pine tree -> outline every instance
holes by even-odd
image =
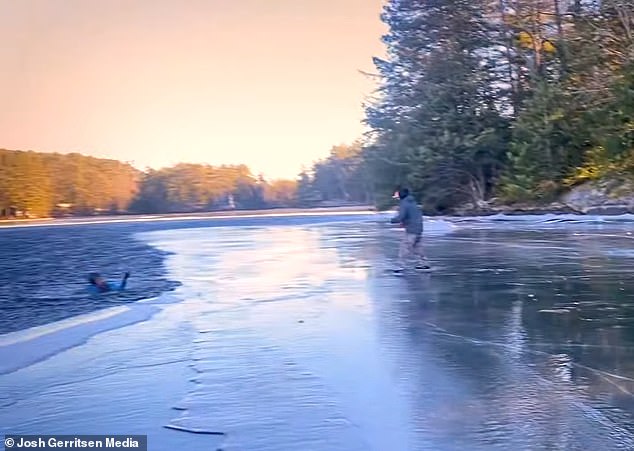
[[[302,171],[298,177],[297,186],[297,202],[299,207],[312,207],[320,201],[322,200],[320,193],[314,186],[313,181],[309,174],[305,171]]]
[[[449,208],[466,201],[479,203],[490,195],[493,181],[503,163],[508,124],[501,113],[507,88],[500,86],[497,73],[490,70],[501,57],[498,42],[499,32],[490,25],[490,3],[483,1],[392,1],[386,8],[384,19],[391,29],[384,41],[388,44],[389,61],[377,61],[377,68],[384,81],[379,100],[367,109],[367,120],[375,133],[366,153],[375,175],[382,174],[384,192],[391,194],[395,185],[408,184],[425,204],[437,209]]]

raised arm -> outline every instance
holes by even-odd
[[[124,290],[126,286],[128,278],[129,278],[130,274],[129,272],[126,272],[123,277],[121,281],[120,285],[117,289],[121,291]]]

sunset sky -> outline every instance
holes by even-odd
[[[373,83],[358,70],[373,71],[372,57],[384,54],[380,38],[386,27],[380,22],[381,0],[0,0],[0,149],[76,152],[128,161],[140,168],[157,168],[183,161],[209,164],[244,163],[269,177],[295,177],[302,167],[327,154],[332,145],[354,141],[363,131],[362,101],[373,91]]]

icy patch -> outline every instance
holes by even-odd
[[[66,350],[87,342],[91,337],[104,332],[148,320],[161,309],[158,305],[175,302],[175,298],[166,294],[157,298],[140,301],[129,305],[110,308],[74,317],[60,321],[0,336],[0,375],[10,373],[47,359]]]
[[[335,449],[369,449],[338,405],[337,398],[319,377],[299,365],[279,347],[271,344],[264,337],[255,335],[250,337],[251,331],[233,331],[231,342],[213,337],[196,343],[195,358],[191,365],[196,374],[191,381],[195,386],[175,408],[182,413],[164,427],[192,433],[221,434],[227,437],[227,446],[249,443],[249,449],[275,450],[284,445],[283,449],[307,449],[309,443],[312,449]]]
[[[627,258],[634,258],[634,250],[630,249],[609,249],[603,252],[605,253],[605,254],[612,257]]]
[[[192,371],[188,393],[173,407],[175,415],[164,427],[185,433],[223,435],[223,449],[249,449],[268,450],[291,449],[336,450],[407,449],[406,409],[379,352],[367,351],[375,346],[369,318],[373,307],[362,293],[369,276],[370,262],[366,253],[384,227],[371,221],[353,221],[343,224],[283,228],[235,229],[206,228],[155,232],[139,235],[154,245],[173,253],[167,264],[172,277],[184,283],[180,289],[186,299],[183,305],[192,329],[198,332],[191,344],[189,366]],[[367,375],[365,385],[360,388],[356,378],[360,371]]]
[[[546,225],[593,224],[625,223],[634,222],[634,214],[612,215],[586,215],[564,214],[523,215],[511,215],[498,214],[487,216],[477,216],[451,219],[455,223],[494,223],[499,225],[502,223],[522,223]]]
[[[221,214],[215,213],[199,215],[194,214],[188,215],[147,215],[127,217],[116,216],[93,219],[80,218],[63,220],[53,220],[45,219],[28,222],[16,223],[12,222],[5,224],[0,223],[0,228],[42,227],[88,225],[118,223],[135,223],[140,222],[212,220],[267,218],[290,217],[363,216],[372,215],[376,213],[372,210],[368,210],[312,211],[296,211],[276,213],[271,212],[247,214]]]
[[[434,219],[432,220],[426,220],[424,223],[424,235],[429,236],[438,236],[447,234],[451,233],[457,229],[455,225],[445,220]]]

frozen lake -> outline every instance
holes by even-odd
[[[240,450],[520,450],[634,449],[634,278],[630,269],[634,259],[631,218],[606,220],[557,217],[509,218],[508,222],[490,218],[426,222],[425,247],[436,271],[397,277],[385,272],[394,262],[401,230],[389,227],[372,215],[331,222],[239,222],[223,227],[195,226],[133,231],[140,240],[166,254],[167,276],[181,285],[157,298],[131,303],[0,336],[0,429],[3,433],[64,434],[148,434],[149,450]]]

